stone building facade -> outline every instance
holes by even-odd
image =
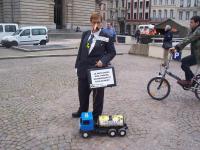
[[[127,4],[127,0],[108,0],[107,11],[107,21],[112,23],[115,28],[116,32],[119,34],[125,34],[126,30],[126,18]]]
[[[180,24],[184,26],[189,27],[189,20],[192,16],[196,15],[200,15],[200,0],[152,0],[151,19],[151,23],[156,24],[161,22],[169,18],[174,20]]]
[[[199,15],[200,17],[200,0],[179,0],[177,4],[177,14],[176,18],[180,24],[184,24],[183,25],[188,27],[189,25],[189,21],[192,16],[194,16]]]
[[[133,35],[135,31],[136,30],[138,25],[145,24],[149,24],[150,20],[151,6],[151,0],[127,0],[127,18],[126,16],[127,21],[126,26],[126,30],[128,33],[129,34]]]
[[[32,25],[45,25],[49,28],[68,29],[74,29],[78,26],[81,30],[85,30],[89,28],[90,24],[89,20],[91,13],[95,11],[95,10],[99,10],[99,6],[100,0],[86,0],[88,1],[82,0],[37,0],[0,0],[0,22],[7,23],[17,23],[21,26]]]

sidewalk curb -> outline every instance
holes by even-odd
[[[38,52],[42,51],[40,52],[44,51],[48,51],[61,50],[77,49],[79,48],[77,47],[70,47],[56,48],[50,48],[42,50],[38,48],[38,49],[31,50],[31,49],[24,48],[20,47],[14,47],[16,46],[12,47],[13,50],[17,50],[25,52]]]
[[[4,57],[0,57],[0,60],[13,59],[18,59],[33,58],[48,57],[70,57],[77,56],[77,54],[63,54],[59,55],[34,55],[20,56],[12,56]],[[115,55],[122,55],[125,53],[118,53]]]

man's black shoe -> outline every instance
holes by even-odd
[[[179,80],[176,82],[182,86],[189,88],[192,86],[192,82],[189,80]]]
[[[80,112],[74,112],[73,114],[72,112],[72,117],[75,118],[80,118],[81,114]]]

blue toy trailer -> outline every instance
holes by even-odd
[[[107,115],[102,115],[98,117],[97,123],[94,122],[92,112],[84,112],[81,114],[80,121],[80,132],[83,138],[87,138],[93,133],[105,133],[109,135],[111,137],[115,137],[117,134],[122,137],[126,135],[126,131],[128,128],[125,122],[125,120],[123,116],[121,115],[111,115],[113,116]]]

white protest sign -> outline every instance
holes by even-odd
[[[113,69],[111,68],[106,68],[108,69],[104,69],[92,70],[90,72],[91,77],[91,81],[90,88],[106,87],[110,85],[115,85],[115,81],[113,73]]]

